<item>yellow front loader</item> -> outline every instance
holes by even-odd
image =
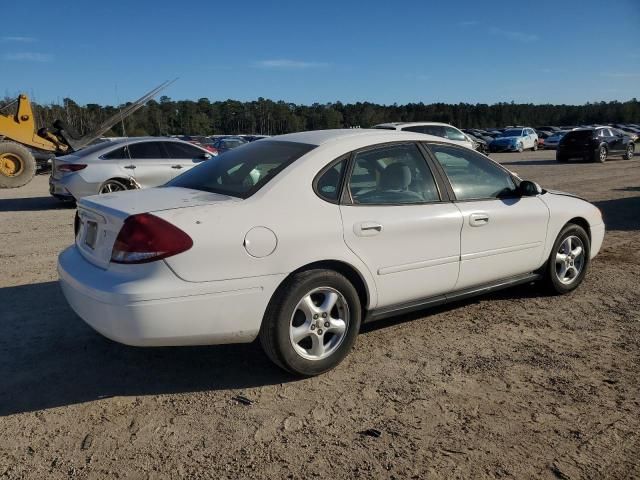
[[[0,113],[0,188],[17,188],[29,183],[37,171],[37,164],[32,151],[63,155],[77,151],[97,139],[114,125],[120,122],[140,108],[150,99],[174,81],[167,81],[149,92],[139,99],[123,108],[117,113],[103,122],[99,127],[92,132],[79,138],[72,134],[62,121],[56,120],[53,124],[53,129],[43,128],[37,129],[32,107],[28,97],[22,94],[14,101],[4,106],[3,110],[16,106],[14,114],[4,115]]]

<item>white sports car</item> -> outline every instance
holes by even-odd
[[[285,135],[252,143],[191,169],[162,187],[81,198],[76,219],[76,242],[59,255],[58,271],[63,291],[73,310],[97,331],[120,343],[142,346],[211,344],[253,341],[258,335],[267,354],[276,364],[299,375],[315,375],[335,367],[351,349],[362,322],[422,308],[521,283],[541,280],[557,293],[567,293],[581,284],[591,260],[601,248],[605,229],[600,211],[590,203],[568,194],[543,190],[533,182],[523,181],[487,157],[438,137],[380,130],[324,130]]]

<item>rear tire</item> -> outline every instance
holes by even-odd
[[[629,143],[629,144],[625,153],[623,156],[623,157],[625,160],[629,160],[633,159],[635,151],[635,148],[633,143]]]
[[[601,145],[598,150],[598,151],[594,160],[597,162],[602,163],[606,162],[607,157],[608,153],[607,148],[603,145]]]
[[[561,231],[554,244],[546,266],[545,277],[545,284],[552,293],[559,295],[569,293],[578,287],[582,282],[590,264],[590,240],[584,229],[579,225],[568,223]]]
[[[314,376],[325,372],[337,366],[345,357],[353,347],[360,328],[362,310],[358,293],[352,284],[342,275],[332,270],[316,269],[294,274],[280,286],[272,298],[265,313],[259,335],[261,344],[266,354],[276,365],[294,374],[302,376]]]
[[[105,194],[112,193],[120,191],[128,190],[129,188],[125,183],[120,180],[116,179],[110,179],[103,183],[100,188],[99,194]]]
[[[35,174],[37,169],[37,165],[33,154],[24,146],[12,141],[4,141],[0,143],[0,188],[17,188],[26,185],[31,181]]]

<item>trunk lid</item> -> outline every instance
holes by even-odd
[[[239,198],[177,187],[161,187],[141,190],[135,190],[103,195],[98,195],[82,198],[78,204],[78,215],[80,222],[75,242],[78,249],[85,259],[100,268],[107,269],[110,263],[113,246],[125,220],[128,216],[143,213],[151,213],[165,210],[194,207],[201,205],[209,205],[217,203],[240,202]]]

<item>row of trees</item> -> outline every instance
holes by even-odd
[[[340,102],[322,104],[302,105],[259,98],[255,101],[243,102],[231,100],[213,102],[206,98],[196,100],[173,100],[163,95],[158,101],[150,101],[121,125],[114,126],[109,134],[113,136],[168,135],[177,134],[198,135],[251,133],[273,135],[305,130],[358,127],[366,128],[379,123],[394,121],[443,121],[462,128],[485,127],[498,127],[508,125],[571,125],[614,122],[629,123],[640,123],[640,102],[635,98],[626,102],[603,102],[580,105],[542,105],[509,103],[485,104],[412,103],[404,105],[383,105],[367,102],[344,104]],[[102,121],[117,111],[118,107],[90,104],[83,106],[66,97],[61,105],[37,105],[36,113],[40,125],[50,126],[55,119],[61,119],[81,134],[87,133]]]

